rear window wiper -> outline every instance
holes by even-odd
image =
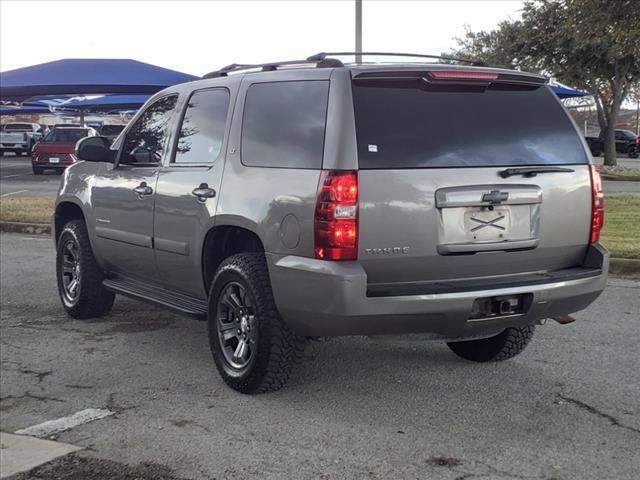
[[[502,178],[506,178],[517,175],[522,175],[526,177],[534,177],[540,173],[566,172],[570,173],[575,171],[570,168],[550,166],[543,166],[541,167],[530,167],[508,168],[499,172],[499,174]]]

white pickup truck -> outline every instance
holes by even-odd
[[[44,135],[44,130],[38,123],[9,123],[2,126],[0,133],[0,155],[10,151],[17,155],[30,154],[33,147]]]

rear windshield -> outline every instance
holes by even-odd
[[[82,138],[88,136],[89,130],[87,129],[65,129],[55,128],[46,136],[45,141],[51,143],[75,143]]]
[[[550,165],[587,163],[588,159],[578,133],[552,92],[546,87],[531,89],[509,89],[502,87],[471,91],[461,88],[433,91],[400,84],[386,85],[376,82],[370,82],[365,85],[354,84],[353,91],[358,148],[359,168],[367,169],[510,166],[515,165]]]

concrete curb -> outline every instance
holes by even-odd
[[[601,175],[602,179],[602,180],[611,181],[623,181],[636,182],[640,182],[640,176],[624,176],[614,175],[602,173]]]
[[[609,274],[614,275],[628,277],[636,279],[640,279],[640,259],[612,258],[610,258],[610,263]]]
[[[51,234],[51,226],[48,224],[42,224],[28,223],[14,222],[0,221],[0,231],[5,232],[19,233],[30,234]]]
[[[610,267],[609,274],[614,275],[640,279],[640,259],[610,258]],[[42,234],[51,235],[51,226],[47,224],[35,224],[16,222],[6,222],[2,221],[0,224],[0,231],[5,232],[29,234]]]

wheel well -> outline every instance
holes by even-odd
[[[217,269],[224,259],[230,256],[238,253],[255,252],[264,252],[264,247],[259,237],[254,233],[249,230],[240,227],[230,226],[220,226],[213,228],[208,232],[204,243],[202,259],[203,265],[203,275],[207,292],[211,284],[214,275]]]
[[[55,233],[55,240],[57,241],[65,224],[72,220],[85,220],[81,208],[75,204],[70,202],[62,202],[56,207],[54,219]]]

